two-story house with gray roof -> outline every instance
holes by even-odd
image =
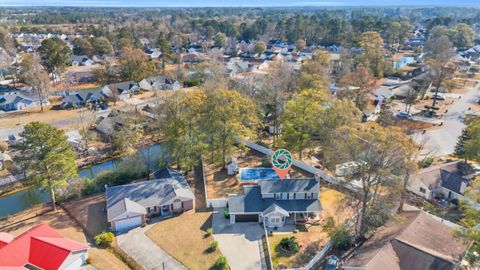
[[[263,223],[269,227],[280,227],[288,223],[293,223],[304,222],[311,218],[315,218],[321,210],[321,206],[319,198],[320,187],[318,179],[285,179],[282,181],[275,180],[269,181],[261,181],[256,185],[244,185],[244,195],[229,195],[228,202],[231,223],[253,221]]]

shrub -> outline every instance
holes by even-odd
[[[225,218],[230,218],[230,214],[228,210],[226,210],[228,209],[224,210],[224,214]]]
[[[331,238],[332,244],[335,249],[341,250],[345,250],[349,248],[353,243],[353,238],[347,226],[341,226],[332,236]]]
[[[110,246],[114,239],[114,234],[110,232],[103,232],[98,235],[94,237],[94,240],[97,246],[106,247]]]
[[[264,155],[262,158],[262,164],[261,166],[265,168],[272,168],[271,159],[271,157],[267,155]]]
[[[433,162],[433,158],[428,157],[426,158],[425,158],[418,162],[420,163],[418,164],[420,168],[426,168],[431,166]]]
[[[193,79],[191,80],[189,80],[184,82],[185,86],[186,87],[190,87],[197,86],[201,83],[197,80]]]
[[[217,250],[218,246],[218,242],[215,240],[214,240],[210,243],[209,250],[211,252],[212,252],[216,250]]]
[[[291,236],[293,237],[286,237],[280,240],[279,245],[280,248],[288,253],[292,253],[293,254],[298,252],[299,250],[299,246],[295,236]]]
[[[211,236],[213,233],[213,228],[208,228],[206,231],[207,236]]]
[[[228,269],[228,265],[227,260],[225,256],[220,256],[215,262],[212,268],[215,270],[221,270]]]
[[[82,194],[85,195],[90,195],[96,192],[97,191],[97,187],[94,179],[86,179],[83,181]]]
[[[8,148],[8,146],[7,142],[3,141],[0,141],[0,153],[1,153],[5,152]]]

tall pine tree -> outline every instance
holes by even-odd
[[[462,130],[462,134],[458,137],[456,146],[455,147],[455,155],[460,158],[465,158],[466,160],[465,151],[465,145],[466,141],[470,139],[471,137],[469,134],[467,127]]]

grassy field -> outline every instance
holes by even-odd
[[[83,243],[87,243],[87,239],[81,227],[78,226],[64,211],[60,209],[55,212],[49,212],[42,214],[50,208],[47,207],[37,207],[23,212],[6,220],[0,220],[0,231],[9,233],[16,236],[39,224],[47,223],[54,228],[65,237]],[[107,270],[114,269],[127,270],[129,269],[124,263],[108,250],[91,247],[89,250],[89,257],[91,264],[100,270]]]
[[[173,257],[185,265],[188,269],[197,270],[209,269],[214,263],[217,258],[221,256],[219,249],[212,251],[209,250],[210,243],[214,240],[212,236],[206,236],[206,230],[212,227],[212,213],[208,212],[196,212],[190,211],[176,217],[161,221],[149,230],[147,231],[147,235],[160,247]]]
[[[290,268],[295,267],[301,267],[308,263],[321,249],[327,242],[329,238],[326,232],[323,232],[321,224],[310,226],[297,226],[298,233],[275,234],[269,237],[270,248],[273,262],[277,267],[282,265]],[[326,188],[321,188],[320,199],[322,206],[322,215],[323,219],[329,216],[333,217],[337,223],[341,223],[351,217],[354,211],[345,197],[345,195],[335,190]],[[277,247],[282,238],[294,236],[300,246],[300,251],[293,255],[285,254]]]

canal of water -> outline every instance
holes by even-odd
[[[48,192],[42,191],[40,189],[31,187],[5,196],[0,197],[0,218],[18,213],[31,207],[38,204],[51,202]],[[107,161],[85,168],[80,169],[78,173],[81,178],[93,178],[102,171],[113,171],[122,160],[122,158]],[[161,144],[156,144],[151,146],[141,149],[142,154],[152,157],[150,160],[150,168],[158,169],[158,158],[152,158],[157,157],[161,154]]]

